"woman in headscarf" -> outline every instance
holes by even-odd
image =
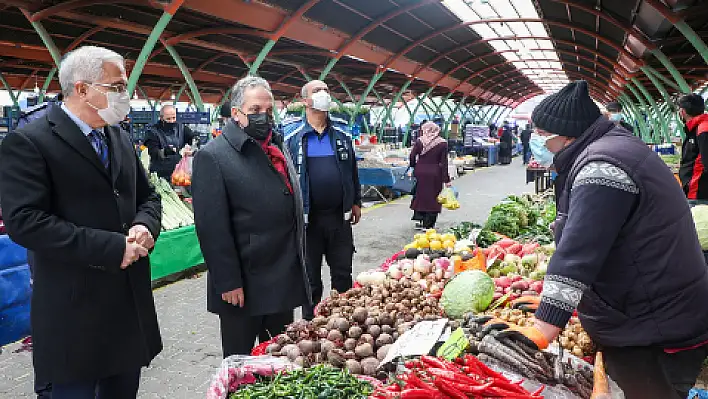
[[[426,122],[421,127],[421,133],[412,150],[410,157],[410,167],[414,168],[414,174],[417,180],[416,191],[411,205],[414,215],[412,219],[418,222],[417,227],[427,229],[434,227],[442,207],[437,201],[437,197],[442,190],[444,184],[450,186],[450,179],[448,173],[448,162],[447,158],[448,148],[447,142],[439,136],[440,128],[434,122]]]

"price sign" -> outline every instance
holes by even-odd
[[[438,349],[437,356],[445,359],[451,361],[463,354],[469,345],[469,341],[462,329],[458,327],[455,331],[452,332],[450,336]]]

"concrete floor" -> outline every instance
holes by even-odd
[[[143,371],[139,399],[155,398],[186,399],[204,398],[211,377],[221,361],[220,340],[217,317],[206,312],[205,286],[206,280],[203,274],[195,278],[185,279],[156,290],[154,294],[165,348],[149,368]],[[525,186],[525,171],[518,157],[512,165],[480,169],[469,173],[454,182],[460,193],[461,209],[454,211],[444,211],[439,218],[439,229],[443,230],[462,221],[484,222],[492,206],[509,194],[519,194],[532,190],[532,186]],[[377,266],[410,241],[415,233],[409,207],[410,199],[404,198],[383,206],[366,209],[361,223],[355,227],[355,243],[357,250],[354,261],[354,274]],[[18,343],[6,346],[0,356],[0,399],[32,398],[32,389],[31,352],[16,352],[19,348]],[[325,292],[329,292],[329,276],[326,266],[323,275],[326,286]]]

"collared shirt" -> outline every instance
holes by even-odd
[[[85,136],[89,137],[87,136],[94,130],[90,126],[75,115],[66,107],[65,103],[61,103],[61,108],[69,117],[79,128]]]
[[[335,150],[331,141],[332,128],[329,123],[321,135],[310,125],[306,123],[304,136],[306,141],[306,151],[310,190],[311,206],[313,212],[329,212],[342,210],[343,204],[343,185]]]

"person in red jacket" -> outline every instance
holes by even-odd
[[[681,183],[689,201],[693,204],[703,201],[708,202],[708,175],[705,171],[705,163],[704,158],[708,156],[708,120],[708,116],[705,112],[705,101],[699,94],[690,94],[682,97],[679,101],[679,115],[686,124],[686,135],[682,147],[682,156],[679,174]]]

